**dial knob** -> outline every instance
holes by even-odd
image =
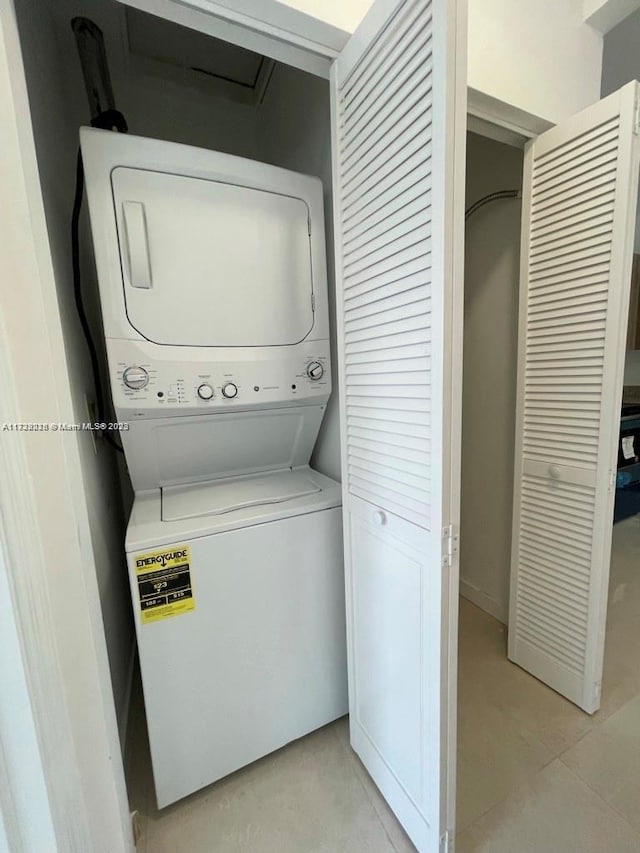
[[[310,379],[315,381],[321,379],[324,373],[324,367],[320,362],[316,361],[311,361],[307,366],[307,374]]]
[[[214,390],[211,385],[207,383],[203,383],[197,388],[197,393],[200,398],[201,399],[206,401],[212,399],[214,395]]]
[[[146,387],[149,381],[149,377],[147,372],[144,368],[136,366],[132,366],[126,368],[123,372],[122,378],[125,385],[132,390],[140,390]]]
[[[225,398],[231,399],[236,397],[238,393],[238,388],[234,383],[230,382],[224,385],[222,389],[222,393]]]

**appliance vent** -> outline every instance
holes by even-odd
[[[137,71],[224,97],[247,104],[261,103],[274,66],[274,61],[247,49],[127,6],[125,13],[126,37],[131,65]]]

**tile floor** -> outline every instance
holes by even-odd
[[[461,600],[457,853],[640,853],[640,519],[639,515],[615,526],[602,710],[592,718],[507,661],[505,627],[465,600]],[[131,805],[140,813],[140,853],[392,853],[414,849],[349,746],[346,717],[159,813],[155,807],[143,707],[139,695],[132,706],[127,768]]]

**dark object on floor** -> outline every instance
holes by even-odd
[[[617,488],[615,495],[614,520],[614,524],[625,519],[640,513],[640,483],[621,488]]]

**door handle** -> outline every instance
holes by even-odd
[[[131,285],[136,288],[149,289],[152,283],[144,204],[136,201],[124,201],[122,205],[126,237],[127,251],[129,266],[129,276]]]
[[[372,521],[374,525],[379,526],[384,526],[386,523],[386,514],[381,510],[377,510],[372,513]]]
[[[548,468],[549,477],[554,480],[559,480],[561,475],[560,469],[555,464],[550,464]]]

